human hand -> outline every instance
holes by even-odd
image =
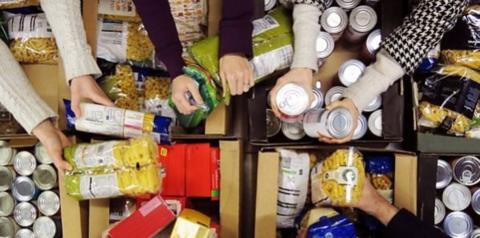
[[[344,138],[340,139],[332,138],[328,136],[320,134],[319,135],[319,140],[326,143],[333,144],[340,144],[348,142],[352,140],[354,133],[358,123],[359,113],[355,105],[351,99],[347,98],[344,99],[339,101],[335,101],[326,107],[327,110],[331,110],[338,107],[343,107],[345,108],[351,113],[352,117],[352,128],[353,128],[349,134]]]
[[[66,147],[71,145],[70,141],[59,129],[55,127],[50,120],[45,120],[33,129],[33,134],[38,138],[41,143],[46,149],[48,153],[53,159],[54,164],[59,171],[63,172],[66,170],[71,170],[72,168],[70,164],[63,159],[63,149]]]
[[[397,213],[400,210],[394,206],[378,193],[372,185],[369,180],[366,180],[364,184],[359,202],[353,205],[353,207],[357,208],[378,219],[382,224],[387,225],[390,221]]]
[[[226,92],[227,84],[230,91],[231,95],[240,95],[247,91],[254,86],[253,70],[251,66],[246,57],[240,55],[232,54],[227,54],[220,58],[219,65],[220,69],[219,70],[220,76],[224,90],[224,95]]]
[[[83,100],[92,101],[92,102],[107,106],[114,106],[114,104],[107,96],[99,86],[93,77],[88,75],[81,76],[71,79],[71,85],[70,89],[71,93],[71,103],[72,109],[75,114],[77,118],[81,116],[81,109],[80,104]]]
[[[184,75],[180,75],[173,80],[172,85],[172,99],[177,108],[179,112],[185,115],[191,114],[198,109],[198,105],[203,105],[204,103],[199,91],[198,85],[191,77]],[[192,96],[196,103],[196,105],[191,105],[191,103],[187,96],[190,93]]]
[[[307,93],[309,94],[310,102],[314,101],[313,90],[313,72],[311,69],[303,68],[293,68],[286,74],[277,80],[275,87],[271,90],[270,95],[270,99],[272,110],[276,116],[280,118],[281,115],[277,107],[276,101],[276,97],[279,90],[286,84],[290,83],[294,83],[299,85],[304,88]]]

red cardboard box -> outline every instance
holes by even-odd
[[[218,148],[212,148],[211,151],[211,190],[212,188],[211,195],[211,199],[215,201],[219,201],[220,191],[220,149]]]
[[[161,193],[162,196],[173,196],[184,197],[186,194],[186,153],[188,145],[184,144],[178,144],[166,147],[167,149],[167,153],[160,153],[160,161],[164,169],[165,175],[162,185],[163,189]]]
[[[164,199],[170,209],[177,217],[186,207],[186,204],[187,200],[185,197],[164,197]]]
[[[170,209],[165,201],[158,195],[146,203],[131,215],[113,227],[109,232],[109,236],[112,238],[122,238],[126,237],[147,238],[152,237],[168,226],[172,222],[177,218]]]
[[[186,176],[186,193],[187,197],[211,197],[211,173],[211,152],[209,144],[192,144],[187,147]]]

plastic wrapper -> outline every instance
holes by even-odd
[[[370,181],[375,189],[384,197],[391,203],[393,202],[393,183],[394,163],[393,158],[388,156],[370,156],[365,159],[366,163],[366,170],[367,176]]]
[[[304,207],[307,198],[310,163],[310,158],[308,153],[298,153],[294,151],[281,149],[279,151],[281,159],[278,183],[278,187],[277,218],[277,228],[290,228],[294,227],[296,217],[300,214]]]
[[[21,14],[11,14],[7,13],[3,15],[7,19],[8,34],[11,41],[10,44],[10,49],[15,58],[21,63],[32,64],[56,64],[58,61],[58,49],[53,35],[44,13],[32,14],[25,15]]]
[[[336,151],[312,169],[311,178],[312,203],[318,206],[321,205],[336,205],[345,206],[353,204],[360,200],[361,192],[366,178],[365,171],[361,154],[354,148],[351,147],[347,149],[341,149]]]
[[[5,108],[0,103],[0,135],[9,135],[20,134],[24,134],[26,133],[21,126],[15,119],[11,113]]]
[[[346,217],[342,215],[338,215],[330,218],[326,217],[321,217],[318,222],[310,226],[307,233],[307,238],[329,238],[333,237],[352,238],[357,238],[357,233],[354,224]]]
[[[288,68],[293,60],[293,41],[292,24],[290,14],[286,9],[279,7],[264,17],[253,22],[253,57],[250,62],[254,71],[254,76],[255,82],[259,82],[276,71]],[[218,74],[219,68],[218,59],[219,37],[215,36],[195,43],[190,49],[190,53],[192,57],[197,63],[208,71],[212,75],[219,85],[221,85],[221,81]]]
[[[159,169],[157,165],[157,161],[158,151],[157,146],[151,138],[146,137],[135,139],[131,139],[128,141],[112,141],[93,144],[80,144],[65,148],[64,153],[65,159],[71,164],[73,169],[67,172],[65,176],[65,186],[67,193],[71,196],[81,200],[85,199],[108,198],[122,196],[136,196],[157,193],[160,188],[160,182]]]
[[[153,137],[156,142],[160,144],[170,144],[170,127],[172,119],[167,117],[155,116],[150,113],[145,113],[134,111],[113,107],[109,107],[95,104],[83,103],[81,105],[82,116],[76,119],[75,115],[71,109],[70,101],[65,100],[65,104],[67,121],[67,127],[71,129],[76,129],[77,131],[124,138],[137,138],[146,135]]]
[[[118,21],[125,21],[139,23],[142,21],[136,10],[133,0],[98,0],[98,14],[102,16],[104,19]]]
[[[315,223],[318,222],[321,217],[327,217],[329,218],[338,215],[338,212],[331,208],[325,208],[319,207],[321,208],[314,208],[308,211],[303,217],[299,225],[299,234],[298,238],[302,238],[306,237],[306,233],[309,227]]]
[[[24,7],[35,6],[39,5],[39,0],[3,0],[1,1],[0,2],[0,9],[7,9],[20,8]]]
[[[176,26],[180,42],[181,42],[184,48],[191,46],[195,42],[205,37],[205,34],[202,28],[207,25],[207,12],[208,14],[207,1],[205,0],[169,0],[170,9]]]

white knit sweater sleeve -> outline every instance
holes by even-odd
[[[48,21],[51,26],[54,35],[62,58],[65,70],[66,78],[68,81],[79,76],[88,75],[99,76],[101,72],[92,54],[91,49],[86,40],[86,35],[81,14],[80,0],[40,0],[41,6],[46,15]]]
[[[0,102],[14,117],[22,126],[26,131],[30,134],[35,127],[43,121],[50,118],[56,117],[56,115],[38,95],[35,91],[21,67],[11,53],[7,45],[2,41],[0,41]]]
[[[317,6],[304,4],[294,4],[293,17],[294,22],[293,26],[294,38],[294,56],[291,68],[307,68],[316,71],[318,70],[318,62],[315,49],[316,47],[316,40],[320,31],[319,18],[321,14],[321,10]]]

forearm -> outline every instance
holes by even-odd
[[[248,59],[253,56],[252,48],[252,34],[253,28],[252,24],[254,4],[254,0],[244,0],[240,1],[236,0],[224,0],[222,8],[223,15],[220,24],[220,43],[219,56],[232,53],[245,55]]]
[[[294,68],[307,68],[317,72],[318,69],[318,60],[316,54],[316,40],[320,31],[319,18],[321,14],[320,8],[316,6],[304,4],[294,4],[293,16],[294,22],[293,26],[294,38],[294,55],[291,67]]]
[[[64,0],[60,1],[56,0],[41,0],[41,6],[46,15],[48,21],[51,27],[62,58],[65,70],[66,78],[69,82],[73,78],[85,75],[101,76],[101,72],[92,54],[91,49],[86,40],[86,35],[81,15],[80,1],[76,0]]]

